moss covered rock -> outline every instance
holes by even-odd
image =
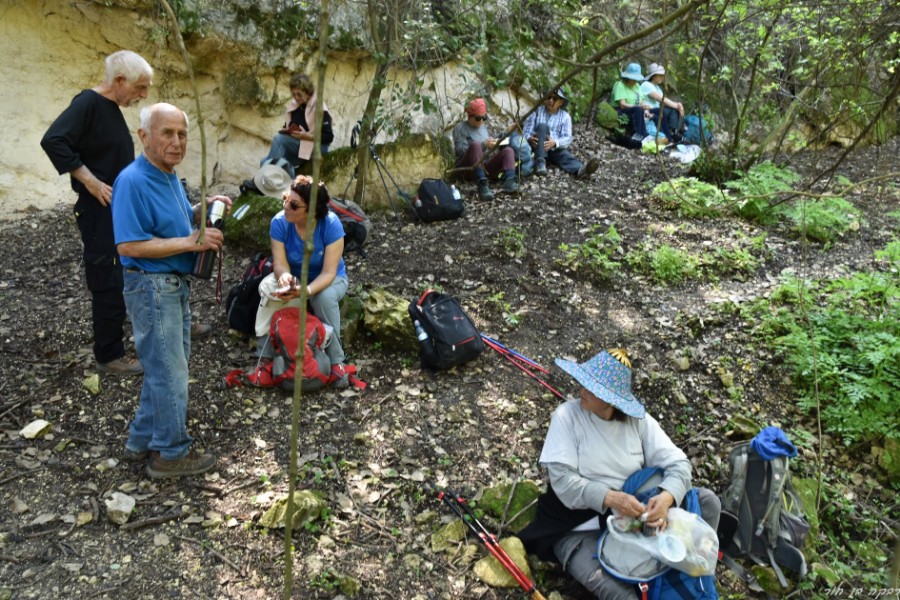
[[[399,350],[417,351],[418,347],[413,326],[409,318],[408,309],[409,301],[399,297],[383,289],[377,289],[369,292],[363,300],[364,324],[366,328],[377,340],[390,347]]]
[[[326,505],[324,498],[320,493],[310,490],[294,491],[294,511],[292,515],[292,527],[296,529],[319,518]],[[262,516],[259,521],[260,526],[272,529],[284,528],[286,524],[287,495],[277,500]]]
[[[537,511],[537,507],[535,501],[542,491],[535,482],[527,480],[517,483],[514,491],[511,483],[498,485],[485,490],[481,499],[478,503],[479,508],[499,519],[503,519],[505,511],[506,519],[514,516],[531,504],[532,506],[523,512],[511,522],[506,525],[511,530],[517,532],[524,528],[534,517]],[[512,500],[508,499],[512,492]]]
[[[473,568],[475,575],[485,583],[493,587],[510,588],[518,587],[518,583],[500,562],[492,555],[488,555],[477,562]],[[522,570],[530,580],[531,574],[524,546],[517,537],[510,537],[500,541],[499,545],[503,548],[516,565]]]

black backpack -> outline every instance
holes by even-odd
[[[464,204],[458,191],[455,195],[446,182],[440,179],[424,179],[418,188],[416,197],[414,201],[414,211],[421,221],[429,222],[454,219],[460,217],[464,211]]]
[[[806,560],[801,550],[808,536],[810,525],[802,511],[801,501],[791,482],[788,458],[782,455],[765,461],[752,447],[749,441],[734,447],[729,456],[732,472],[731,483],[722,498],[722,518],[720,522],[720,547],[724,553],[724,562],[753,587],[756,583],[754,577],[734,562],[733,558],[748,557],[757,563],[771,566],[782,587],[787,588],[788,584],[780,567],[785,567],[804,577],[807,571]],[[723,528],[734,531],[733,536],[727,535],[725,539],[721,539]]]
[[[248,336],[255,336],[255,326],[257,309],[261,300],[258,289],[260,282],[272,272],[273,267],[272,258],[261,252],[257,252],[254,256],[245,270],[238,284],[230,289],[226,298],[225,307],[229,327]]]
[[[345,235],[344,242],[344,255],[354,251],[358,252],[361,256],[366,257],[363,247],[366,241],[372,226],[371,222],[360,206],[352,200],[332,196],[329,203],[329,209],[338,216],[343,226]]]
[[[414,324],[418,321],[428,338],[420,339],[421,360],[423,367],[435,370],[444,370],[471,361],[484,351],[484,343],[478,330],[456,299],[451,296],[428,289],[422,296],[411,301],[408,308],[409,315]]]

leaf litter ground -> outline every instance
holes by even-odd
[[[210,476],[158,482],[145,478],[142,465],[124,461],[123,444],[142,381],[100,375],[100,393],[92,395],[82,382],[96,372],[90,349],[89,305],[80,264],[81,243],[68,206],[32,214],[0,230],[0,336],[0,429],[0,598],[273,598],[282,595],[283,532],[258,529],[255,521],[287,487],[291,399],[283,392],[247,388],[226,390],[220,385],[225,372],[253,365],[252,349],[229,331],[212,282],[193,283],[194,317],[214,326],[214,335],[192,345],[189,425],[197,444],[218,454],[218,468]],[[813,277],[829,277],[872,266],[872,254],[891,240],[899,199],[864,190],[850,199],[864,212],[861,229],[828,247],[804,247],[787,229],[769,228],[762,265],[749,277],[665,287],[627,269],[609,282],[594,281],[560,267],[560,243],[582,243],[594,224],[615,225],[626,251],[649,239],[706,253],[763,230],[731,218],[686,222],[655,204],[647,191],[664,178],[657,159],[621,149],[581,134],[575,148],[601,157],[602,167],[590,182],[578,182],[554,169],[547,178],[525,181],[521,195],[480,203],[467,185],[468,210],[461,220],[423,226],[378,213],[366,260],[348,259],[353,294],[381,288],[408,300],[432,286],[457,296],[483,331],[548,368],[561,355],[582,361],[604,347],[627,346],[634,357],[636,393],[695,464],[695,483],[723,490],[730,418],[739,415],[788,427],[812,427],[796,410],[786,371],[771,350],[754,341],[739,314],[721,308],[767,295],[786,268]],[[302,397],[299,487],[323,491],[329,507],[325,520],[307,525],[295,533],[295,598],[332,598],[354,592],[345,575],[359,582],[361,598],[518,598],[520,591],[489,589],[474,578],[465,560],[431,552],[430,535],[451,517],[422,488],[427,482],[453,486],[472,496],[494,483],[543,478],[536,461],[556,398],[490,350],[470,366],[435,375],[419,370],[415,352],[391,349],[362,331],[347,350],[370,387],[363,393],[327,391]],[[872,176],[885,156],[896,156],[896,140],[891,147],[857,152],[839,171],[855,182]],[[116,490],[138,501],[129,526],[120,528],[105,519],[105,500]],[[588,598],[584,591],[552,569],[539,576],[544,594],[557,590],[568,599]],[[225,248],[225,287],[236,281],[253,249]],[[39,417],[53,423],[50,436],[23,441],[17,431]],[[857,497],[878,495],[871,464],[860,462]],[[511,228],[520,233],[525,252],[511,258],[499,240]],[[576,390],[555,367],[550,382],[568,395]],[[742,586],[720,570],[720,586],[742,592]],[[723,386],[729,376],[742,390],[738,395]],[[671,177],[685,168],[666,162]]]

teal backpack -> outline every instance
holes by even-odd
[[[689,114],[684,117],[685,127],[685,132],[683,141],[686,143],[707,146],[714,144],[714,137],[708,119],[702,115]]]

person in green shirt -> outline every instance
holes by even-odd
[[[647,136],[645,120],[649,114],[650,107],[646,102],[641,90],[640,85],[645,79],[641,72],[641,66],[637,63],[631,63],[620,74],[620,80],[615,83],[612,90],[611,101],[618,114],[623,115],[628,119],[629,128],[632,134],[638,135],[642,138]]]

